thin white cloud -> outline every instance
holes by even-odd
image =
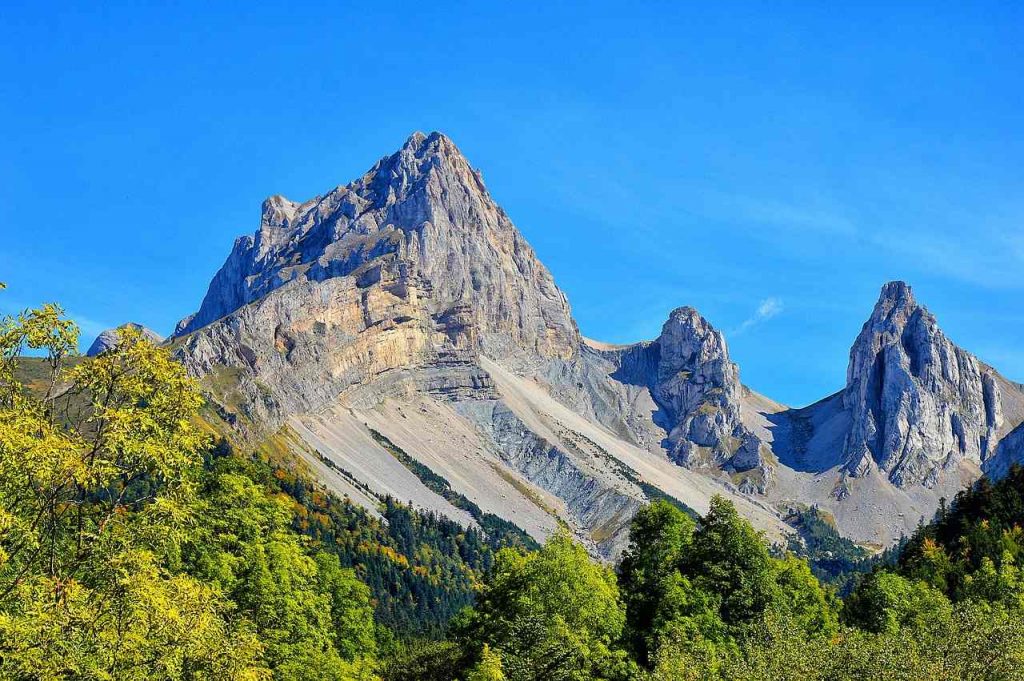
[[[761,323],[777,316],[785,309],[782,300],[776,297],[770,297],[761,301],[753,314],[745,320],[733,331],[732,335],[734,336],[742,334]]]
[[[857,231],[855,224],[836,209],[831,207],[798,205],[772,200],[764,200],[741,197],[735,197],[732,201],[742,218],[748,221],[778,228],[835,235],[853,236]]]

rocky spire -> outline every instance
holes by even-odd
[[[845,460],[851,474],[864,475],[877,468],[899,486],[917,483],[933,486],[942,470],[965,460],[979,465],[991,454],[989,445],[1001,423],[999,387],[992,371],[982,365],[975,357],[952,343],[940,329],[933,314],[917,303],[908,284],[896,281],[883,286],[878,302],[851,349],[844,403],[851,415],[852,426],[845,443]]]
[[[730,473],[750,473],[740,477],[740,486],[746,491],[764,492],[772,477],[772,471],[764,455],[767,450],[756,436],[743,425],[740,414],[740,398],[744,389],[740,383],[738,367],[730,360],[723,335],[691,307],[681,307],[672,312],[655,344],[658,352],[657,373],[652,392],[659,405],[665,410],[670,429],[668,441],[670,454],[677,462],[687,466],[721,468]]]

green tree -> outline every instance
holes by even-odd
[[[777,588],[774,600],[770,608],[789,625],[794,625],[809,636],[821,635],[826,636],[834,634],[838,627],[839,604],[833,594],[825,589],[812,572],[806,560],[788,554],[785,558],[772,560],[772,567]]]
[[[260,662],[261,647],[245,620],[233,617],[232,606],[217,589],[169,567],[170,560],[188,531],[199,455],[207,440],[192,423],[201,400],[196,386],[166,352],[153,347],[132,330],[123,331],[117,349],[65,370],[77,344],[78,330],[51,305],[0,321],[0,676],[7,678],[100,678],[139,679],[262,678],[266,671]],[[45,353],[46,379],[29,390],[14,375],[25,349]]]
[[[484,644],[479,661],[470,671],[466,678],[466,681],[504,681],[505,677],[502,668],[501,658],[499,654],[492,650],[489,645]]]
[[[923,581],[907,579],[889,571],[879,570],[865,577],[845,603],[843,614],[847,622],[871,632],[893,634],[904,628],[923,630],[937,622],[947,622],[952,615],[952,604],[941,592]]]
[[[709,511],[701,520],[699,529],[694,536],[689,552],[685,555],[681,566],[683,574],[691,579],[696,589],[714,594],[720,599],[719,610],[722,620],[729,625],[745,624],[760,616],[774,599],[776,587],[773,577],[772,564],[765,541],[738,513],[733,505],[722,497],[716,495],[711,502]]]
[[[492,571],[474,609],[459,627],[461,637],[477,645],[487,645],[500,655],[505,676],[512,681],[539,679],[578,681],[600,678],[617,668],[617,658],[611,647],[621,634],[625,618],[613,572],[607,568],[594,563],[583,549],[563,530],[551,537],[539,552],[524,554],[514,548],[499,551]]]
[[[696,525],[691,518],[669,502],[662,500],[656,500],[637,511],[630,528],[630,544],[623,556],[618,572],[618,582],[626,608],[626,639],[630,649],[642,665],[649,665],[655,642],[651,640],[651,633],[670,592],[679,589],[679,566],[691,542]]]

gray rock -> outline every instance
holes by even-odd
[[[999,389],[994,374],[969,353],[952,343],[940,330],[933,314],[915,302],[910,287],[900,281],[884,285],[878,302],[851,350],[844,404],[852,416],[852,426],[845,443],[844,454],[849,472],[860,477],[877,468],[899,486],[917,484],[932,486],[940,472],[965,460],[980,466],[992,453],[991,445],[1002,424]]]
[[[163,338],[151,330],[137,323],[130,322],[115,328],[105,330],[99,334],[90,346],[86,353],[87,356],[92,357],[100,354],[116,346],[118,341],[118,334],[120,330],[126,327],[131,327],[140,331],[144,337],[154,344],[158,344],[162,342]]]
[[[652,387],[655,399],[663,408],[670,427],[668,438],[670,455],[679,462],[690,467],[717,467],[733,473],[762,469],[757,483],[748,475],[742,481],[749,487],[763,493],[771,478],[770,466],[761,451],[762,443],[742,422],[740,412],[741,385],[737,366],[730,360],[723,335],[693,308],[681,307],[672,312],[654,346],[658,354],[657,373]]]

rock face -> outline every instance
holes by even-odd
[[[654,417],[667,432],[664,444],[668,455],[679,464],[697,470],[721,470],[734,477],[743,491],[764,493],[774,476],[765,445],[743,422],[741,416],[741,398],[745,389],[740,383],[738,366],[730,360],[724,336],[692,307],[680,307],[672,312],[662,328],[660,336],[652,343],[639,344],[626,353],[618,353],[619,365],[616,374],[629,382],[646,384],[660,412]]]
[[[879,300],[851,350],[847,385],[842,401],[850,412],[852,424],[844,449],[848,469],[853,475],[862,476],[877,468],[899,487],[916,484],[934,485],[941,471],[964,461],[980,466],[992,453],[996,437],[1003,423],[999,384],[994,372],[980,363],[977,358],[952,343],[939,328],[934,316],[915,301],[909,286],[902,282],[892,282],[883,287]]]
[[[343,279],[360,293],[358,304],[367,328],[388,316],[398,326],[413,318],[427,332],[447,335],[450,347],[482,349],[492,356],[505,357],[524,352],[544,357],[571,358],[577,351],[579,336],[565,297],[503,210],[495,204],[477,173],[448,138],[436,132],[428,137],[416,132],[396,154],[382,159],[361,179],[300,204],[276,195],[264,201],[259,231],[236,241],[230,256],[214,278],[198,313],[180,322],[174,335],[185,335],[219,319],[285,285]],[[389,315],[380,315],[385,307],[391,308]]]
[[[140,331],[143,336],[150,341],[155,344],[162,342],[163,338],[151,330],[137,323],[130,322],[113,329],[107,329],[100,333],[87,350],[86,355],[90,357],[98,355],[116,346],[118,341],[118,334],[120,330],[126,327],[130,327]]]

